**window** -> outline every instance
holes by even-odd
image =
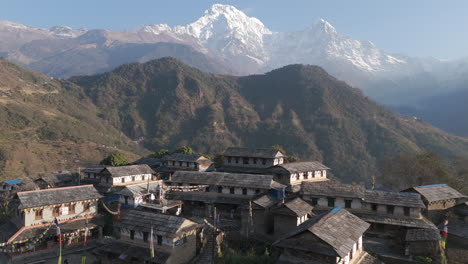
[[[179,162],[179,166],[182,166],[182,163],[184,162],[180,161]]]
[[[106,183],[109,183],[110,178],[108,177],[106,177]]]
[[[235,157],[235,163],[238,164],[239,162],[239,158],[237,157]]]
[[[308,179],[308,172],[304,172],[304,179]]]
[[[255,192],[257,194],[261,193],[260,192],[260,189],[256,189]]]
[[[378,206],[376,205],[378,204],[372,204],[371,207],[372,211],[377,211]]]
[[[121,183],[125,183],[125,178],[123,176],[121,179]]]
[[[133,240],[134,240],[135,232],[134,230],[130,230],[130,239]]]
[[[162,245],[162,236],[158,235],[157,236],[157,245]]]
[[[335,207],[335,198],[328,198],[328,207]]]
[[[243,195],[247,195],[247,188],[242,188],[242,193]]]
[[[300,178],[300,174],[299,173],[295,174],[296,181],[297,180],[301,179]]]
[[[128,205],[128,196],[124,196],[125,204],[126,205]]]
[[[187,235],[184,235],[183,238],[183,242],[186,243],[187,241]]]
[[[394,206],[387,205],[387,214],[393,214],[394,212]]]
[[[223,190],[222,186],[218,186],[218,193],[222,193],[222,188]]]
[[[230,162],[231,164],[232,159],[233,158],[229,157],[227,159],[229,164]]]
[[[406,216],[410,216],[410,208],[408,207],[404,207],[404,215]]]
[[[35,212],[35,220],[39,220],[43,219],[43,210],[41,209],[37,210]]]
[[[244,157],[243,160],[243,164],[249,164],[249,158]]]
[[[172,166],[175,166],[175,161],[172,161]]]
[[[253,158],[253,164],[257,164],[257,158]]]
[[[318,198],[311,198],[311,202],[313,206],[317,205],[318,203]]]
[[[90,210],[90,204],[91,203],[87,202],[83,204],[83,212],[89,212]]]
[[[148,232],[143,232],[143,242],[148,242]]]
[[[55,216],[59,216],[60,214],[60,206],[56,207],[54,207],[53,210],[52,215]]]
[[[230,193],[233,194],[235,193],[235,188],[233,187],[230,188]]]
[[[69,209],[69,214],[75,214],[75,204],[70,204]]]
[[[132,176],[132,181],[135,181],[135,176]]]
[[[186,167],[189,167],[190,165],[190,163],[188,162],[186,162]]]
[[[345,200],[345,208],[351,208],[352,200]]]
[[[266,159],[262,158],[262,164],[265,165],[266,165]]]

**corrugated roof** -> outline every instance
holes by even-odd
[[[317,161],[305,161],[303,162],[298,162],[286,163],[274,166],[272,169],[278,168],[282,168],[290,172],[291,173],[305,172],[321,170],[326,170],[330,169],[321,163]]]
[[[282,236],[275,244],[282,241],[287,244],[288,240],[306,231],[310,232],[325,243],[331,246],[338,256],[344,257],[352,250],[354,245],[367,229],[370,225],[351,213],[344,209],[337,208],[328,212],[311,218],[299,226],[293,231]],[[312,250],[316,245],[302,245],[303,249],[307,250],[308,246]]]
[[[192,154],[176,153],[172,153],[174,154],[164,156],[163,159],[165,161],[173,161],[192,162],[196,162],[200,159],[205,160],[209,160],[203,156],[199,154]]]
[[[116,193],[117,194],[131,197],[140,196],[147,193],[148,187],[148,183],[142,183],[140,184],[128,185],[126,186],[121,190]],[[158,191],[158,186],[162,184],[162,181],[154,181],[149,183],[149,191],[153,193],[157,191]]]
[[[366,190],[365,195],[364,202],[368,203],[372,203],[388,205],[401,206],[405,207],[426,208],[422,200],[420,195],[416,193],[404,192],[381,191],[377,190]]]
[[[405,242],[406,241],[410,242],[413,241],[437,241],[441,239],[440,233],[439,230],[433,229],[409,229],[406,234]]]
[[[365,194],[365,186],[361,185],[344,184],[334,181],[309,182],[301,182],[301,191],[304,195],[308,195],[320,197],[326,196],[329,197],[335,197],[364,198]]]
[[[244,157],[263,158],[275,158],[284,157],[284,155],[279,151],[275,149],[270,149],[250,148],[230,147],[224,152],[224,156]]]
[[[43,206],[48,205],[58,204],[76,201],[87,200],[92,199],[103,198],[101,196],[93,185],[83,185],[81,186],[77,186],[58,188],[47,189],[41,190],[22,192],[18,192],[17,196],[20,202],[20,208],[30,208]]]
[[[411,189],[413,189],[420,194],[429,202],[430,202],[453,199],[463,198],[467,197],[456,190],[445,184],[436,184],[434,185],[427,185],[414,187]]]
[[[182,171],[181,171],[176,171],[171,178],[172,183],[196,184],[205,185],[211,185],[230,186],[235,187],[256,188],[261,189],[282,188],[286,188],[286,186],[281,184],[274,181],[272,175],[241,174],[235,173],[211,172]]]
[[[15,185],[24,183],[20,180],[18,179],[12,179],[14,180],[9,180],[4,182],[4,184],[11,185]]]
[[[103,171],[108,171],[111,175],[113,177],[129,176],[133,175],[146,174],[155,174],[155,172],[146,164],[142,164],[138,165],[132,165],[113,167],[106,167]]]
[[[153,228],[153,232],[158,235],[169,237],[177,237],[181,233],[191,230],[198,227],[199,225],[192,221],[182,217],[172,215],[168,215],[144,211],[139,210],[129,209],[124,212],[124,215],[120,221],[114,223],[115,226],[120,227],[127,228],[131,230],[139,231],[144,232],[150,232],[151,226],[152,224]]]
[[[280,214],[284,214],[296,216],[300,217],[306,215],[312,211],[313,208],[314,207],[300,198],[298,197],[284,203],[280,204],[276,208],[272,209],[272,212]]]

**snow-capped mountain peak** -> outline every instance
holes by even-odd
[[[51,33],[50,34],[58,37],[67,38],[74,38],[80,36],[88,31],[84,28],[80,29],[74,29],[70,27],[66,26],[55,26],[50,28],[47,30]]]

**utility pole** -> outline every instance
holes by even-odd
[[[216,208],[213,203],[213,209],[214,207],[213,214],[213,227],[214,225],[213,232],[212,250],[212,264],[214,264],[215,260],[215,249],[216,231],[217,230],[216,223],[216,218],[217,214],[216,212]]]

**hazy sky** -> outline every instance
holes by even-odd
[[[437,1],[431,0],[326,0],[319,1],[311,0],[247,0],[229,1],[189,0],[33,0],[0,0],[0,19],[7,20],[37,27],[50,27],[56,25],[66,25],[77,28],[84,27],[91,29],[98,28],[106,28],[115,30],[132,29],[140,25],[166,23],[172,26],[189,24],[202,16],[204,11],[214,3],[230,4],[259,19],[272,31],[285,31],[302,30],[319,18],[323,18],[331,23],[339,33],[361,40],[369,40],[385,51],[393,53],[400,53],[413,56],[431,56],[451,59],[468,56],[468,1],[464,0]]]

